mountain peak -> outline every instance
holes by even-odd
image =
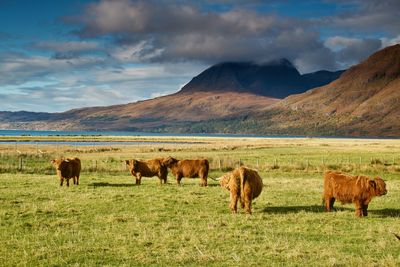
[[[301,75],[292,63],[287,58],[282,58],[260,64],[249,62],[223,62],[210,67],[195,77],[187,84],[183,87],[180,93],[207,92],[243,92],[275,98],[283,98],[291,94],[297,94],[318,86],[324,85],[336,79],[341,73],[330,72],[321,74],[316,73],[312,77],[308,75]]]

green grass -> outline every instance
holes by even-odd
[[[387,141],[381,140],[370,142],[324,140],[317,142],[313,140],[286,141],[270,140],[253,146],[255,140],[206,146],[190,145],[183,147],[166,146],[161,152],[153,147],[129,147],[95,152],[79,151],[71,152],[71,147],[59,152],[67,156],[74,155],[80,156],[84,167],[80,186],[59,187],[58,181],[47,160],[58,154],[47,147],[48,154],[39,157],[34,154],[37,148],[19,147],[31,165],[25,165],[24,169],[6,168],[21,156],[12,151],[12,147],[1,146],[0,168],[4,168],[0,178],[0,266],[7,266],[91,266],[95,265],[120,266],[301,266],[400,266],[400,242],[392,233],[400,234],[400,182],[396,157],[400,151],[400,141]],[[183,179],[183,185],[178,187],[170,174],[167,185],[159,186],[157,178],[143,178],[142,186],[135,186],[133,179],[120,161],[130,157],[149,158],[170,154],[182,158],[201,156],[213,160],[211,177],[221,176],[217,160],[222,159],[226,161],[226,167],[234,167],[239,157],[243,163],[256,167],[258,158],[260,172],[265,186],[261,196],[254,201],[253,216],[246,215],[240,208],[238,214],[232,215],[228,209],[229,193],[220,188],[216,181],[210,180],[207,188],[199,187],[199,179]],[[321,204],[322,172],[332,164],[338,169],[352,168],[350,172],[371,175],[380,175],[387,181],[388,195],[372,199],[368,218],[355,218],[353,206],[336,204],[337,212],[325,213]],[[361,155],[366,161],[360,165],[356,162],[336,162],[336,158],[350,158],[356,161]],[[321,155],[329,155],[333,161],[322,164]],[[97,169],[90,168],[95,160],[98,164]],[[381,160],[371,162],[370,157]]]

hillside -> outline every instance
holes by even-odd
[[[246,133],[250,129],[255,132],[269,134],[310,135],[341,136],[384,136],[399,137],[400,130],[400,45],[394,45],[377,52],[364,61],[343,73],[340,78],[327,85],[310,90],[304,93],[290,96],[276,104],[249,116],[239,117],[234,120],[221,120],[214,123],[214,128],[209,127],[209,131],[230,131],[239,130]]]
[[[144,101],[140,101],[135,103],[105,107],[97,107],[71,110],[63,113],[37,113],[15,112],[4,112],[0,113],[0,127],[5,128],[34,129],[107,130],[122,130],[153,131],[157,128],[180,123],[193,122],[226,117],[234,117],[240,115],[252,113],[255,110],[260,110],[279,101],[278,99],[246,93],[230,92],[204,92],[188,93],[180,92],[175,94]]]

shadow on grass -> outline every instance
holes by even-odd
[[[296,213],[303,212],[322,213],[326,212],[324,207],[321,205],[312,205],[310,206],[285,206],[265,207],[262,211],[266,213],[281,214]],[[341,207],[337,207],[339,208],[334,207],[336,211],[345,211],[350,210],[352,209]]]
[[[116,183],[100,182],[88,184],[88,186],[93,187],[132,187],[137,185],[131,183],[127,184],[127,183],[122,184],[120,183]]]
[[[322,213],[326,212],[324,207],[319,205],[314,205],[310,206],[289,206],[269,207],[265,207],[262,211],[266,213],[279,214],[284,214],[304,212],[321,213]],[[379,210],[368,210],[369,215],[375,215],[381,217],[400,217],[400,209],[383,209]],[[339,207],[335,207],[333,212],[338,211],[349,211],[354,212],[354,208]]]
[[[213,183],[209,183],[208,182],[207,187],[218,187],[221,185]]]
[[[376,215],[380,217],[399,217],[400,219],[400,209],[383,209],[379,210],[368,210],[368,211],[372,216],[372,214]]]

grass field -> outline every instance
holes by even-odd
[[[191,138],[192,144],[162,144],[154,145],[89,147],[37,145],[0,145],[0,266],[28,265],[79,266],[107,265],[152,266],[350,266],[400,266],[400,242],[392,233],[400,234],[400,140],[278,139],[255,139]],[[254,202],[253,215],[245,215],[241,209],[235,216],[228,210],[229,193],[220,188],[217,182],[210,180],[207,188],[198,187],[199,179],[183,179],[183,186],[177,187],[171,174],[167,185],[159,186],[157,178],[144,178],[141,186],[136,186],[122,160],[135,157],[145,159],[168,155],[180,158],[207,157],[211,162],[210,177],[218,177],[225,171],[242,164],[259,169],[265,186],[262,195]],[[324,213],[321,203],[322,174],[327,168],[368,175],[380,175],[386,180],[388,192],[386,196],[376,198],[371,201],[368,218],[355,218],[353,206],[336,204],[338,212]],[[60,187],[48,160],[61,155],[81,157],[83,168],[80,186]]]

